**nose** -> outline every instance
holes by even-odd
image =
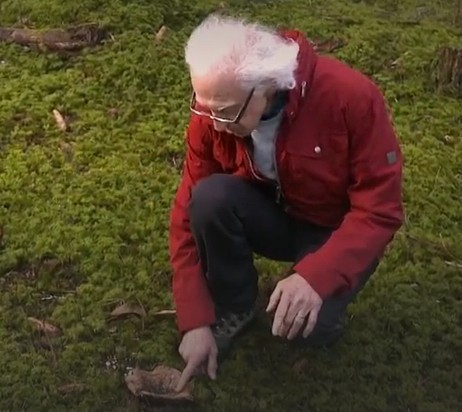
[[[225,123],[214,120],[213,121],[213,125],[216,131],[221,132],[226,130],[227,125]]]

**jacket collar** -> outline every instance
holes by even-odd
[[[298,30],[282,30],[278,33],[289,40],[296,42],[299,46],[298,63],[295,75],[296,84],[294,88],[289,91],[287,104],[286,105],[285,110],[287,117],[290,121],[295,117],[301,104],[307,96],[313,77],[317,62],[317,55],[310,41]]]

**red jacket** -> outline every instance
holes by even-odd
[[[357,283],[359,274],[376,258],[382,257],[384,251],[403,221],[402,192],[402,155],[384,99],[378,88],[365,76],[333,58],[316,54],[309,41],[297,30],[283,33],[298,42],[300,48],[296,87],[291,91],[276,147],[277,168],[287,213],[333,228],[334,232],[326,244],[316,252],[307,256],[293,268],[305,278],[323,299],[351,288]],[[182,331],[214,323],[214,309],[201,269],[186,210],[192,186],[200,179],[217,172],[231,173],[249,179],[257,179],[242,140],[224,132],[220,133],[215,131],[210,120],[192,115],[186,135],[187,147],[182,179],[175,197],[170,217],[170,254],[173,271],[173,294],[177,312],[178,328]]]

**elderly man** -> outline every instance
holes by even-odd
[[[214,380],[217,369],[217,358],[229,348],[232,341],[254,317],[258,279],[253,260],[254,254],[289,263],[292,270],[278,282],[268,302],[267,311],[274,312],[271,334],[289,339],[296,338],[310,345],[330,345],[341,336],[347,307],[376,269],[386,247],[402,224],[402,154],[383,95],[368,78],[334,58],[318,55],[303,34],[295,30],[281,32],[233,18],[211,15],[192,32],[186,47],[186,58],[192,81],[191,116],[186,135],[187,149],[182,177],[172,208],[170,220],[170,253],[173,270],[173,293],[182,340],[178,350],[186,363],[178,389],[182,388],[195,372],[203,370]]]

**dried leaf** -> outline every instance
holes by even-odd
[[[48,272],[52,272],[57,269],[60,265],[61,264],[59,260],[57,259],[46,259],[41,262],[40,269]]]
[[[109,108],[107,111],[108,116],[113,118],[117,118],[119,114],[119,110],[116,108]]]
[[[66,131],[68,128],[68,126],[64,118],[60,112],[56,109],[55,110],[54,108],[53,113],[57,126],[61,129],[59,130]]]
[[[66,384],[59,387],[56,389],[62,394],[68,394],[72,393],[81,392],[87,389],[87,385],[79,383],[69,383],[71,384]]]
[[[50,323],[37,319],[33,317],[28,317],[28,319],[35,327],[38,331],[45,334],[49,336],[59,336],[61,333],[61,329],[58,327]]]
[[[308,366],[308,359],[304,358],[301,358],[295,362],[293,366],[293,370],[298,374],[301,374],[305,372]]]
[[[189,384],[182,392],[176,392],[176,388],[182,373],[178,370],[167,366],[159,365],[151,371],[146,371],[137,367],[128,373],[125,379],[127,386],[131,393],[138,397],[147,397],[154,399],[176,401],[193,401],[194,399],[191,393]]]
[[[27,268],[24,272],[24,276],[28,279],[34,279],[36,278],[38,273],[38,269],[36,265],[34,264],[31,265],[31,266]]]
[[[71,144],[66,142],[61,142],[60,145],[61,151],[62,149],[63,154],[67,161],[68,161],[72,160],[73,156],[73,148]]]
[[[155,36],[156,43],[162,40],[164,36],[167,29],[167,28],[164,24],[158,31]]]
[[[124,318],[130,316],[137,316],[143,319],[146,317],[146,312],[142,305],[134,303],[123,303],[115,308],[110,315],[111,320]]]

